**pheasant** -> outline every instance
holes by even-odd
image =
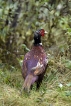
[[[45,74],[48,63],[48,58],[42,45],[41,41],[41,37],[45,35],[47,32],[43,29],[41,29],[34,32],[34,43],[32,48],[29,52],[25,54],[23,62],[22,71],[22,75],[24,79],[23,89],[28,91],[29,92],[32,87],[32,86],[36,81],[36,87],[38,90],[42,82],[44,75]]]

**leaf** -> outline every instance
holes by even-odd
[[[28,46],[24,45],[26,44],[22,44],[21,46],[28,51],[30,51],[30,49],[26,47]]]
[[[66,68],[71,69],[71,61],[69,61],[65,63],[65,67],[68,67]]]
[[[71,82],[67,83],[69,84],[65,84],[69,87],[71,87]]]
[[[71,91],[65,91],[66,96],[71,96]]]
[[[3,11],[0,7],[0,17],[2,17],[2,13]]]

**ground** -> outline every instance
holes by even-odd
[[[23,79],[21,74],[21,70],[15,70],[13,71],[2,69],[0,71],[0,106],[34,106],[32,105],[36,106],[40,105],[38,106],[71,106],[71,83],[69,82],[70,80],[71,73],[69,72],[64,72],[63,74],[59,72],[51,73],[50,72],[48,76],[47,73],[44,78],[43,82],[39,90],[36,91],[36,87],[35,83],[34,86],[31,92],[28,94],[24,92],[21,93],[21,89],[23,84]]]

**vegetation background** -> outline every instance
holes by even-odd
[[[71,106],[71,0],[0,0],[0,106],[33,106],[31,105],[38,106]],[[44,28],[48,32],[47,36],[42,39],[43,45],[49,58],[49,63],[46,74],[44,78],[43,82],[39,91],[36,91],[35,85],[29,95],[28,95],[24,93],[20,96],[20,91],[22,87],[23,83],[23,79],[21,73],[22,59],[23,61],[24,55],[24,54],[30,50],[33,43],[33,34],[35,30],[40,29],[40,28]]]

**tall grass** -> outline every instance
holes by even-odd
[[[69,71],[67,71],[62,74],[59,72],[48,72],[48,69],[46,74],[45,76],[41,86],[39,90],[37,92],[36,89],[35,83],[33,89],[31,90],[29,94],[27,94],[24,92],[23,91],[21,95],[21,91],[20,93],[23,83],[23,79],[20,71],[19,70],[15,71],[17,70],[12,71],[5,69],[0,69],[0,106],[34,106],[32,105],[36,106],[40,105],[38,106],[71,106],[71,81],[70,83],[71,76],[70,78],[71,74]]]

